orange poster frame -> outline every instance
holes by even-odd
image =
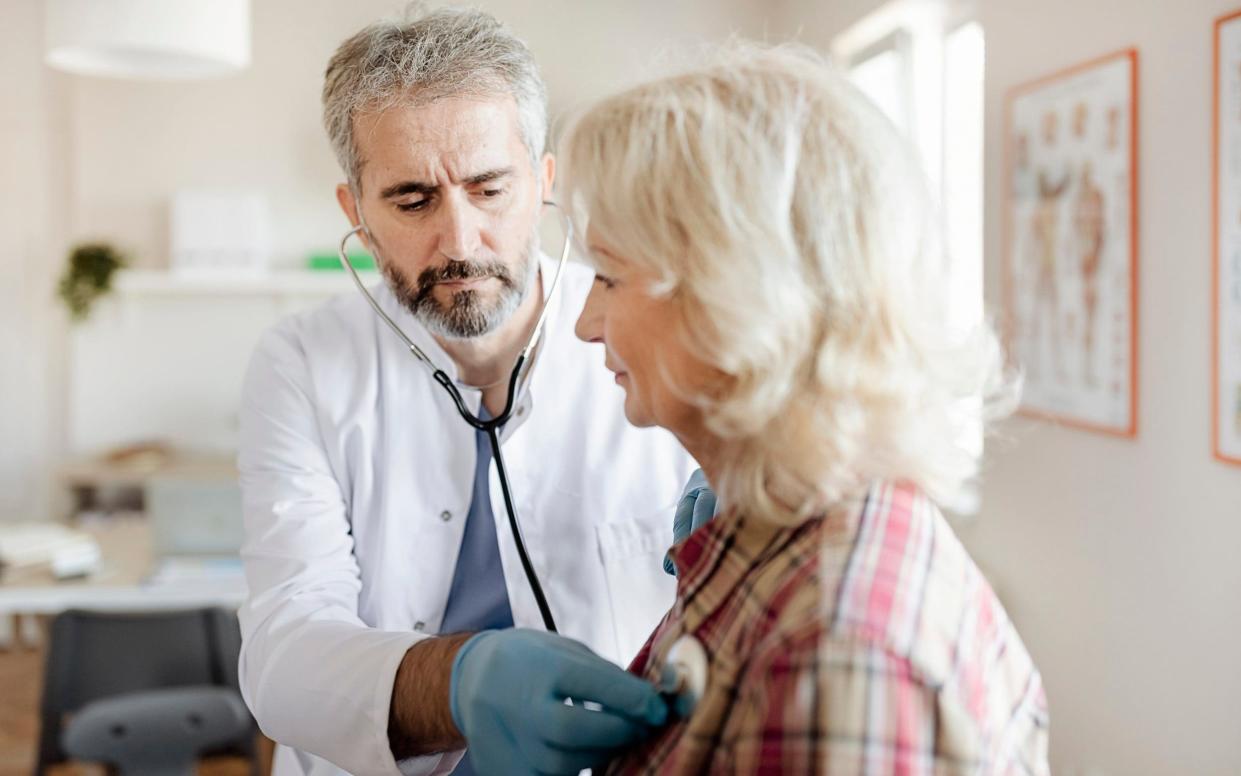
[[[1139,333],[1140,317],[1139,304],[1139,171],[1138,160],[1139,138],[1139,54],[1136,47],[1128,47],[1060,69],[1049,74],[1011,87],[1005,92],[1003,112],[1002,237],[1003,244],[1001,277],[1003,310],[1002,325],[1006,346],[1011,354],[1015,329],[1015,304],[1012,273],[1013,230],[1011,204],[1014,159],[1012,113],[1014,102],[1017,98],[1051,84],[1121,59],[1128,60],[1130,66],[1129,227],[1130,296],[1129,379],[1129,415],[1125,428],[1114,427],[1052,412],[1021,406],[1016,413],[1022,416],[1051,421],[1062,426],[1133,440],[1138,436],[1139,380]]]
[[[1221,53],[1221,36],[1223,28],[1226,24],[1241,17],[1241,9],[1216,18],[1213,26],[1212,117],[1212,283],[1211,328],[1212,358],[1211,383],[1211,424],[1212,450],[1214,458],[1220,462],[1241,466],[1241,458],[1224,453],[1220,436],[1221,373],[1220,352],[1221,321],[1220,296],[1221,287],[1220,218],[1220,121],[1221,113],[1220,98],[1222,85],[1220,77]]]

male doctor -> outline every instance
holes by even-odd
[[[571,773],[601,763],[665,721],[666,707],[654,688],[615,665],[632,657],[672,601],[674,582],[660,567],[679,490],[693,465],[671,435],[626,425],[622,393],[592,347],[574,338],[573,325],[594,277],[580,265],[568,266],[502,444],[524,537],[562,636],[546,633],[519,560],[487,439],[464,423],[431,373],[377,317],[360,294],[343,297],[282,322],[265,335],[254,354],[244,388],[240,464],[247,535],[243,551],[250,596],[240,613],[244,641],[240,664],[243,695],[263,730],[278,743],[277,774],[462,773]],[[348,182],[337,187],[338,202],[377,258],[386,280],[373,289],[379,305],[459,386],[472,410],[497,415],[505,405],[509,373],[542,308],[555,267],[537,249],[536,228],[553,183],[555,162],[545,151],[546,91],[527,48],[486,13],[445,8],[402,23],[374,23],[345,42],[328,63],[323,95],[325,125]]]

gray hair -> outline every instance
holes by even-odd
[[[324,124],[335,154],[351,185],[359,188],[362,163],[354,137],[354,118],[361,113],[379,112],[398,105],[419,105],[445,97],[511,95],[516,103],[520,135],[535,164],[545,151],[548,121],[546,88],[528,47],[490,14],[471,9],[445,8],[428,11],[419,3],[411,5],[403,21],[382,21],[369,25],[341,44],[328,63],[322,94]]]

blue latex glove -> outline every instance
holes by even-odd
[[[618,752],[638,742],[667,721],[668,707],[654,686],[592,653],[584,644],[553,634],[523,628],[481,632],[463,644],[453,663],[450,688],[451,717],[465,737],[475,772],[489,774],[578,774],[582,769],[602,766]],[[572,698],[573,705],[565,705],[565,698]],[[592,702],[593,708],[584,707],[584,702]]]
[[[697,469],[691,476],[684,489],[675,513],[673,527],[674,545],[682,542],[696,529],[712,519],[716,514],[717,500],[707,481],[702,469]],[[677,576],[677,571],[669,555],[664,556],[664,571],[673,576]]]

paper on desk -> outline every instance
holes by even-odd
[[[0,525],[0,567],[14,569],[47,564],[58,578],[86,574],[98,569],[101,557],[100,547],[90,536],[57,523],[45,522],[25,522]]]

